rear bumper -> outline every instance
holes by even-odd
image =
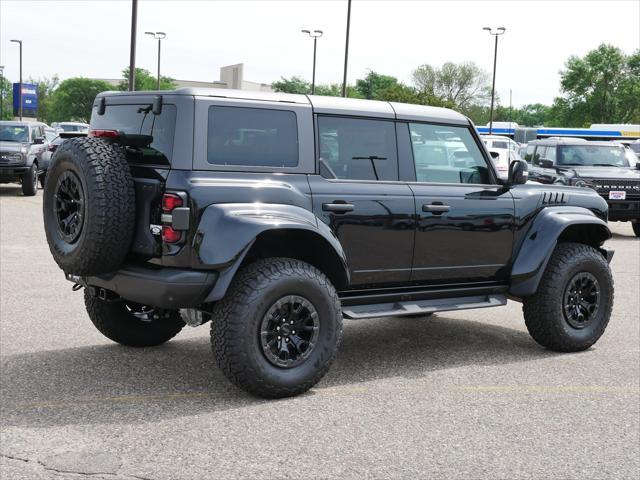
[[[127,265],[118,271],[103,275],[83,277],[67,275],[67,279],[91,289],[99,296],[104,291],[114,292],[119,296],[127,300],[145,305],[171,309],[196,307],[201,304],[214,285],[218,277],[218,272],[212,271],[204,271],[169,268],[157,268],[135,265]]]

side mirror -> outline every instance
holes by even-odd
[[[528,179],[528,166],[526,162],[522,160],[515,160],[510,163],[509,167],[508,180],[508,184],[511,185],[525,184]]]
[[[44,144],[44,138],[42,137],[38,137],[34,138],[34,144]]]
[[[539,158],[539,165],[544,168],[553,168],[554,164],[553,161],[545,158],[541,158],[540,160]]]

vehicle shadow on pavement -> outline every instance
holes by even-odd
[[[0,189],[0,197],[5,196],[24,196],[22,193],[20,185],[3,185]]]
[[[115,423],[146,423],[215,411],[248,407],[267,401],[251,397],[230,384],[216,367],[211,354],[208,339],[200,337],[181,341],[177,339],[157,348],[135,349],[112,345],[99,345],[4,356],[0,368],[0,425],[35,427]],[[418,318],[346,321],[339,356],[329,373],[314,391],[319,394],[324,388],[347,385],[356,386],[362,382],[392,377],[419,377],[428,380],[430,372],[469,365],[499,365],[547,358],[554,355],[536,345],[526,332],[478,322],[437,316],[430,318]]]

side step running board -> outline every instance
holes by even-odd
[[[496,294],[494,295],[470,296],[466,297],[397,302],[376,304],[351,306],[343,309],[342,313],[345,318],[354,319],[375,318],[391,316],[398,316],[415,315],[446,311],[450,311],[492,307],[506,305],[507,299],[505,295]]]

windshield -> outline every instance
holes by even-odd
[[[28,131],[27,127],[21,126],[6,125],[2,125],[0,128],[0,141],[16,142],[20,142],[24,143],[28,142]]]
[[[62,123],[61,128],[64,132],[84,132],[88,131],[88,127],[81,125],[63,124]]]
[[[609,146],[597,145],[567,145],[559,147],[557,164],[568,166],[606,166],[629,167],[629,163],[625,157],[625,152],[624,148],[614,145]]]

